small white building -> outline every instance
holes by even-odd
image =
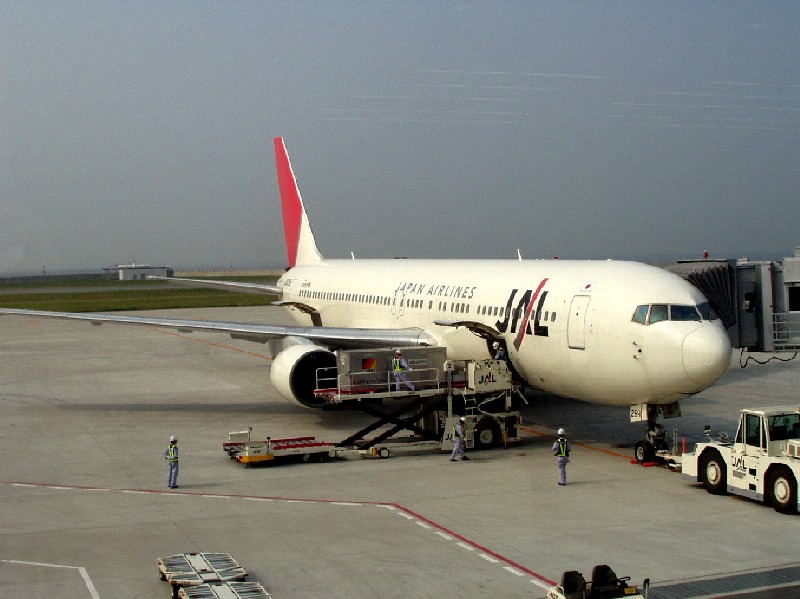
[[[144,264],[121,264],[113,268],[105,268],[108,278],[116,278],[121,281],[130,280],[146,280],[148,276],[170,277],[174,276],[174,271],[171,267],[165,266],[152,266]]]

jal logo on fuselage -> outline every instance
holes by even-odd
[[[502,333],[519,333],[513,345],[518,349],[526,333],[541,336],[549,336],[548,327],[540,324],[542,309],[548,292],[543,290],[544,285],[548,279],[544,278],[535,290],[531,289],[526,290],[516,299],[520,289],[512,289],[508,297],[502,319],[495,322],[496,329]],[[530,325],[533,319],[533,326]],[[533,308],[535,303],[535,311]]]

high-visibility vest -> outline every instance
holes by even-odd
[[[402,365],[401,360],[400,358],[394,358],[393,361],[393,367],[394,371],[400,371],[405,370]]]
[[[176,446],[170,445],[167,450],[167,457],[169,462],[178,462],[178,451]]]
[[[569,455],[568,446],[568,441],[564,438],[560,438],[557,440],[558,446],[556,457],[566,457]]]

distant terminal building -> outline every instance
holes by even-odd
[[[152,266],[144,264],[133,264],[120,264],[115,267],[103,269],[109,279],[117,279],[121,281],[132,280],[146,280],[148,276],[173,277],[174,273],[173,267],[163,266]]]

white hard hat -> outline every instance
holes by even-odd
[[[498,348],[499,346],[499,342],[495,341],[493,344],[493,348]]]
[[[395,352],[396,355],[398,355],[402,354],[402,351],[399,349],[398,348]]]
[[[557,432],[558,435],[563,435],[565,434],[565,430],[563,428],[559,428]]]
[[[170,438],[170,442],[177,442],[178,439],[176,435],[172,435]]]
[[[462,416],[460,419],[460,421],[465,422],[466,422],[466,418]]]

